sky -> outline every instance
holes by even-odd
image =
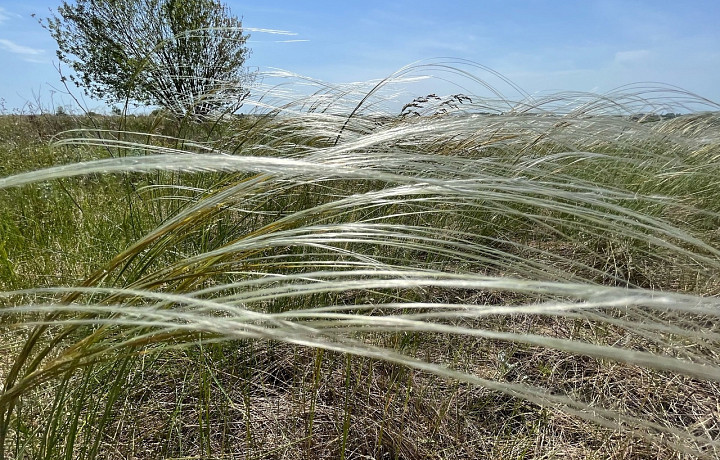
[[[245,28],[283,30],[293,35],[281,35],[258,31],[252,32],[248,44],[253,52],[246,64],[261,71],[277,68],[325,81],[336,83],[381,79],[406,65],[422,59],[448,57],[469,60],[498,72],[532,94],[560,91],[586,91],[602,93],[622,85],[638,82],[660,82],[678,86],[716,102],[720,102],[720,1],[664,0],[641,1],[481,0],[315,1],[225,0],[233,14],[242,17]],[[45,17],[60,4],[60,0],[0,0],[0,101],[6,111],[21,110],[31,104],[54,107],[72,102],[60,84],[54,41],[30,14]],[[92,108],[103,105],[86,99],[86,104]]]

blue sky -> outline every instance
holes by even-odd
[[[676,85],[720,103],[720,26],[720,1],[630,1],[501,1],[404,1],[249,1],[229,0],[225,2],[247,27],[292,31],[296,35],[281,35],[253,32],[249,44],[253,52],[248,64],[261,70],[280,68],[330,82],[348,82],[381,78],[416,60],[435,57],[453,57],[471,60],[500,72],[530,93],[564,90],[604,92],[627,83],[654,81]],[[58,6],[60,0],[0,0],[0,96],[9,110],[39,99],[45,105],[69,103],[69,99],[54,90],[59,87],[54,42],[30,15],[47,16],[48,10]]]

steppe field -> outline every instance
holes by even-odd
[[[180,121],[160,111],[145,114],[5,113],[0,122],[0,458],[15,459],[472,459],[593,459],[718,458],[720,446],[720,106],[674,88],[627,87],[606,95],[562,93],[534,99],[426,94],[407,95],[391,112],[381,86],[321,87],[303,96],[261,92],[248,101],[243,115]]]

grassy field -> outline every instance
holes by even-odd
[[[680,91],[631,88],[603,97],[565,93],[508,108],[509,100],[419,97],[394,115],[377,110],[375,90],[325,89],[288,103],[259,98],[254,114],[194,126],[157,116],[4,115],[0,122],[0,457],[15,459],[104,458],[379,458],[386,459],[525,458],[714,458],[720,454],[720,300],[720,118],[717,105]],[[656,116],[647,109],[683,111],[681,116]],[[356,111],[331,110],[342,102]]]

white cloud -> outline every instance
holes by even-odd
[[[0,48],[4,49],[9,52],[22,55],[28,57],[43,55],[44,51],[40,49],[37,49],[19,45],[9,40],[5,39],[0,39]]]
[[[9,20],[12,18],[18,18],[21,17],[17,14],[12,13],[8,11],[4,8],[0,6],[0,24]]]

